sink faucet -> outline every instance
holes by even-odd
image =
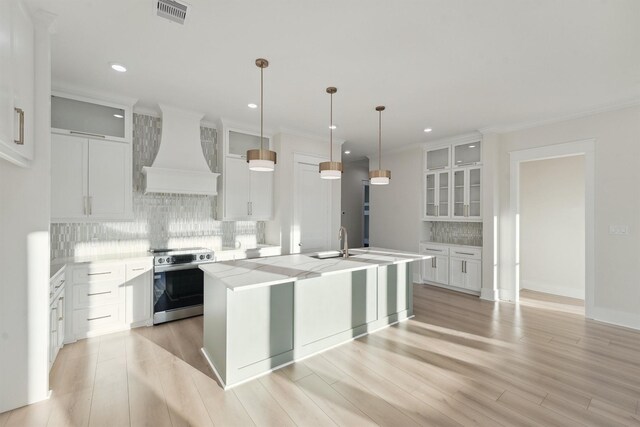
[[[343,226],[341,226],[339,230],[338,237],[339,242],[342,238],[344,243],[343,247],[342,254],[342,255],[345,259],[349,257],[348,248],[348,242],[347,229]]]

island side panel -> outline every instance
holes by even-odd
[[[227,384],[231,385],[260,374],[282,365],[293,361],[294,283],[288,283],[245,290],[227,292],[228,323]]]
[[[226,285],[217,279],[205,273],[204,276],[204,302],[203,325],[203,348],[207,356],[223,382],[227,383],[227,289]]]
[[[303,280],[295,283],[295,355],[296,359],[307,356],[343,342],[367,332],[369,323],[375,321],[377,317],[377,267]]]
[[[378,319],[370,326],[370,330],[377,329],[406,318],[412,316],[412,306],[413,302],[412,295],[413,290],[412,283],[412,276],[411,263],[399,263],[394,265],[380,266],[378,270]]]

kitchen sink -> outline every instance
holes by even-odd
[[[342,257],[342,252],[338,251],[321,251],[323,252],[318,252],[308,255],[311,257],[319,259],[326,259]]]

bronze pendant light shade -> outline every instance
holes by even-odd
[[[369,177],[371,185],[388,185],[391,178],[391,174],[390,170],[383,170],[381,167],[381,113],[385,110],[385,106],[377,106],[374,110],[378,111],[379,117],[379,154],[378,158],[379,162],[379,167],[377,170],[373,170],[369,172]]]
[[[266,59],[258,58],[255,62],[256,66],[260,68],[260,139],[260,149],[252,149],[247,151],[246,156],[246,160],[249,165],[249,169],[255,171],[265,171],[269,172],[274,171],[277,160],[277,153],[268,149],[264,149],[263,144],[263,75],[264,69],[268,67],[269,63]]]
[[[337,162],[333,161],[332,155],[333,147],[332,138],[333,128],[334,128],[332,119],[333,105],[333,95],[337,92],[337,88],[333,87],[327,87],[326,92],[330,94],[331,99],[330,108],[330,161],[326,162],[321,162],[319,165],[319,169],[320,175],[322,179],[340,179],[343,171],[343,166],[341,162]]]

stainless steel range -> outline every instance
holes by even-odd
[[[214,252],[205,248],[188,248],[186,249],[155,249],[149,250],[154,256],[154,310],[153,323],[157,324],[203,314],[203,286],[204,276],[198,265],[215,261]]]

